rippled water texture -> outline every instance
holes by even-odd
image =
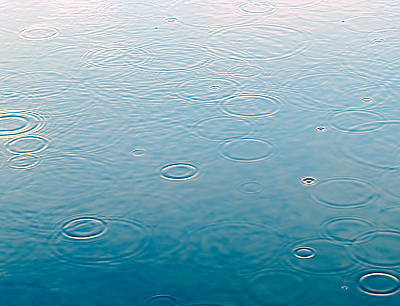
[[[400,51],[400,2],[377,0],[159,0],[29,0],[22,2],[7,0],[0,4],[0,305],[155,306],[207,306],[400,305]]]

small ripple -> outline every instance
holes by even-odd
[[[227,75],[232,77],[247,78],[245,79],[251,78],[255,78],[262,75],[264,72],[264,68],[258,65],[254,62],[250,60],[245,60],[242,58],[235,59],[236,58],[222,59],[217,59],[210,62],[205,68],[214,74]]]
[[[189,99],[195,101],[211,102],[225,98],[234,95],[239,89],[239,83],[231,79],[213,78],[199,78],[184,82],[179,86],[179,90],[178,92],[181,97],[185,99]]]
[[[369,273],[361,276],[358,280],[357,284],[360,290],[365,293],[369,295],[378,296],[389,296],[394,295],[398,293],[400,289],[400,282],[398,278],[394,275],[388,273],[376,272],[372,272],[374,273]]]
[[[65,223],[62,227],[62,231],[65,236],[72,239],[91,239],[97,237],[101,235],[106,231],[107,227],[106,222],[100,219],[91,217],[80,217],[82,218],[77,218],[69,221]]]
[[[397,199],[400,199],[400,169],[394,169],[396,170],[391,170],[387,172],[383,175],[382,180],[384,182],[383,187],[385,191],[393,197]],[[399,162],[398,160],[395,161]]]
[[[105,2],[105,4],[99,7],[99,13],[108,18],[112,20],[119,21],[123,20],[124,21],[135,20],[138,18],[142,18],[159,17],[161,14],[161,10],[159,6],[151,3],[145,2],[123,1],[116,1],[112,2]]]
[[[277,113],[280,108],[280,104],[279,100],[272,96],[252,95],[241,94],[233,97],[229,98],[222,102],[221,106],[223,111],[228,114],[233,116],[246,117],[264,117],[271,116]]]
[[[341,132],[352,133],[367,133],[376,131],[381,129],[385,127],[384,123],[386,119],[383,115],[373,112],[369,111],[347,110],[346,111],[336,112],[329,115],[329,121],[332,128],[337,130]]]
[[[207,118],[197,122],[192,126],[197,136],[204,139],[214,141],[218,141],[227,140],[233,138],[241,138],[246,137],[251,135],[255,129],[255,124],[251,121],[245,118],[234,118],[226,116],[227,117],[215,117]]]
[[[17,136],[25,134],[32,133],[39,130],[43,127],[44,123],[44,119],[38,114],[32,112],[24,111],[8,111],[0,113],[0,137],[8,137]]]
[[[229,160],[237,162],[253,162],[267,159],[271,158],[274,154],[276,150],[276,146],[273,142],[265,140],[253,138],[240,138],[226,141],[221,144],[219,149],[221,156]]]
[[[316,250],[310,247],[297,247],[292,251],[294,256],[301,259],[308,259],[313,258],[316,254]]]
[[[400,232],[395,230],[381,230],[377,231],[372,231],[363,233],[354,239],[356,243],[351,250],[351,254],[356,262],[360,261],[372,266],[387,267],[391,267],[389,268],[400,266],[400,259],[399,255],[400,251]]]
[[[252,223],[226,220],[216,223],[203,226],[189,233],[182,247],[189,246],[186,251],[185,258],[198,267],[202,267],[211,271],[224,270],[231,272],[247,270],[251,268],[258,267],[274,259],[277,251],[282,242],[282,238],[277,229],[263,224],[256,224]]]
[[[249,277],[246,291],[250,296],[251,299],[261,305],[269,304],[267,305],[307,305],[308,301],[311,297],[311,285],[307,278],[293,271],[281,269],[272,269],[270,270],[262,270],[255,273]]]
[[[325,220],[321,225],[323,231],[322,235],[326,238],[335,242],[342,244],[350,245],[356,243],[356,239],[361,233],[367,232],[375,229],[375,223],[370,220],[364,218],[358,217],[336,217]],[[365,242],[358,239],[357,243],[361,243]]]
[[[174,17],[168,17],[164,19],[164,22],[167,23],[178,23],[179,21],[179,19]]]
[[[32,26],[34,27],[29,27],[24,29],[19,33],[19,37],[26,40],[45,40],[53,38],[59,35],[59,33],[58,29],[54,27],[40,26]]]
[[[186,301],[179,303],[176,304],[176,306],[241,306],[244,304],[243,303],[238,301],[226,300],[214,299],[212,300],[194,300]]]
[[[239,192],[247,194],[255,194],[260,193],[263,189],[263,185],[260,183],[256,181],[248,181],[250,182],[245,182],[240,184],[238,188]]]
[[[271,3],[244,3],[240,5],[240,9],[245,12],[247,13],[264,14],[273,12],[275,10],[275,6]]]
[[[312,177],[305,177],[302,179],[302,183],[305,185],[314,185],[316,182],[316,178]]]
[[[348,258],[347,248],[341,245],[335,244],[327,240],[315,237],[297,240],[286,248],[285,262],[294,268],[299,269],[307,273],[323,275],[329,275],[346,272],[353,268],[353,263]]]
[[[316,127],[316,130],[319,132],[325,132],[326,130],[327,129],[323,126],[318,126],[320,127]]]
[[[133,154],[131,155],[137,156],[141,156],[145,155],[146,151],[143,149],[136,149],[131,152]]]
[[[147,226],[137,221],[112,218],[107,219],[88,217],[80,217],[65,222],[57,227],[51,241],[51,247],[54,254],[61,261],[73,264],[89,266],[117,263],[140,256],[148,247],[150,240],[150,232]]]
[[[165,166],[161,168],[160,174],[162,178],[169,180],[175,180],[180,181],[192,179],[198,175],[198,168],[195,166],[191,164],[181,163],[173,163],[175,164],[170,164]]]
[[[326,0],[298,0],[294,1],[286,0],[274,0],[273,3],[278,7],[297,8],[302,7],[306,7],[315,6],[320,4],[324,2]]]
[[[308,33],[294,28],[272,25],[266,26],[253,25],[255,26],[247,26],[223,28],[211,34],[208,41],[210,50],[223,56],[230,58],[240,55],[241,58],[250,59],[258,59],[266,61],[278,60],[291,57],[304,51],[311,42],[308,38]],[[254,48],[254,41],[257,41],[257,48]]]
[[[385,29],[395,29],[398,24],[394,24],[392,18],[386,18],[382,16],[364,16],[360,17],[355,17],[344,20],[341,24],[347,29],[354,32],[361,33],[369,33],[380,30]]]
[[[5,144],[6,150],[13,154],[38,153],[46,149],[49,145],[49,141],[47,138],[39,136],[35,136],[31,135],[33,136],[26,136],[18,138],[13,139]]]
[[[153,295],[145,299],[142,303],[143,306],[155,306],[159,305],[168,306],[176,305],[179,301],[179,300],[176,296],[167,294],[155,294],[157,295]]]
[[[376,192],[372,185],[368,182],[358,178],[346,177],[338,177],[336,178],[329,178],[321,181],[312,188],[311,193],[313,199],[318,203],[325,206],[342,209],[347,208],[357,208],[371,205],[376,200],[377,196]]]
[[[33,154],[21,154],[12,157],[7,161],[8,165],[12,168],[17,169],[28,169],[33,168],[39,165],[41,161],[41,157]]]

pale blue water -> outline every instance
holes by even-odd
[[[271,2],[212,0],[135,1],[117,0],[30,0],[22,2],[6,0],[0,3],[0,281],[0,305],[87,305],[91,306],[122,305],[159,306],[400,305],[400,76],[400,3],[385,1],[276,0]]]

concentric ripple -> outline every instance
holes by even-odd
[[[246,137],[251,135],[256,128],[254,123],[248,119],[242,118],[234,118],[226,116],[227,117],[213,117],[204,119],[194,124],[193,128],[197,136],[206,140],[219,141],[225,140],[233,138],[241,138]]]
[[[114,1],[112,2],[105,2],[105,5],[100,7],[99,12],[104,15],[113,20],[118,21],[124,20],[125,21],[134,20],[137,18],[143,18],[156,17],[161,16],[161,11],[159,7],[155,4],[144,1]]]
[[[253,138],[239,138],[223,142],[220,146],[220,152],[221,156],[229,160],[237,162],[253,162],[267,159],[271,158],[274,154],[276,149],[276,145],[271,141]]]
[[[40,164],[41,160],[40,156],[39,156],[32,154],[20,154],[10,158],[7,162],[9,167],[16,169],[29,169],[37,166]]]
[[[249,181],[247,182],[241,183],[238,187],[239,192],[247,194],[255,194],[259,193],[263,190],[263,186],[260,182],[254,181]]]
[[[257,3],[250,2],[252,3],[244,3],[240,5],[240,9],[245,12],[247,13],[264,14],[273,12],[275,10],[275,6],[271,3]]]
[[[341,132],[354,133],[367,133],[376,131],[381,129],[385,127],[386,118],[381,114],[369,111],[347,110],[345,111],[332,113],[329,117],[331,127]]]
[[[379,231],[372,231],[364,233],[355,238],[357,242],[359,241],[363,243],[356,243],[353,247],[351,254],[354,258],[354,260],[363,262],[370,265],[384,267],[395,267],[400,266],[400,232],[395,230],[381,230]]]
[[[107,225],[105,221],[97,218],[87,217],[89,218],[77,218],[69,221],[65,223],[62,227],[62,231],[65,236],[72,239],[91,239],[99,236],[105,232]]]
[[[155,294],[157,295],[153,295],[145,299],[142,303],[143,306],[155,306],[159,305],[168,306],[176,305],[179,301],[179,300],[176,296],[167,294]]]
[[[296,241],[285,248],[285,261],[291,266],[296,269],[299,269],[305,272],[313,274],[328,275],[340,273],[350,270],[353,267],[353,263],[349,259],[346,246],[333,243],[324,239],[311,237],[309,238]]]
[[[306,49],[310,41],[306,32],[293,28],[273,25],[231,27],[214,32],[210,37],[209,44],[210,50],[227,57],[234,57],[238,55],[246,59],[253,59],[255,58],[266,61],[277,60],[290,57],[302,52]],[[257,48],[253,48],[255,40],[257,43]]]
[[[394,275],[388,273],[378,272],[374,272],[363,275],[359,278],[357,283],[360,290],[365,293],[369,295],[377,296],[381,297],[384,296],[390,296],[394,295],[398,293],[400,289],[400,282],[398,277]]]
[[[215,74],[228,75],[233,77],[246,78],[246,79],[250,78],[254,78],[261,75],[264,71],[264,68],[258,65],[254,62],[250,60],[245,60],[241,58],[240,59],[230,58],[226,58],[222,59],[217,59],[209,64],[206,68],[208,70]]]
[[[193,178],[198,175],[198,169],[195,165],[184,163],[173,163],[175,164],[170,164],[165,166],[161,168],[160,174],[162,178],[169,180],[174,180],[179,181],[188,180]]]
[[[279,111],[280,107],[280,103],[278,99],[269,96],[255,95],[250,95],[242,94],[226,99],[221,105],[223,111],[228,114],[233,116],[244,117],[264,117],[271,116],[275,114]]]
[[[301,180],[302,184],[307,185],[314,185],[316,182],[317,181],[316,178],[312,177],[305,177]]]
[[[239,83],[231,79],[213,78],[200,78],[183,82],[179,87],[179,94],[182,98],[197,101],[211,102],[225,98],[234,95],[239,89]]]
[[[282,242],[282,238],[277,229],[261,224],[257,224],[244,222],[224,221],[218,223],[207,225],[189,233],[183,246],[191,246],[185,250],[184,257],[193,264],[213,271],[218,270],[224,270],[232,272],[247,270],[254,267],[258,267],[263,264],[272,260]]]
[[[306,305],[312,293],[310,282],[304,277],[293,271],[280,269],[273,270],[263,270],[253,274],[249,278],[247,291],[253,301],[260,303],[262,305]]]
[[[93,265],[110,264],[119,262],[140,256],[146,249],[150,241],[150,232],[147,226],[137,221],[126,220],[122,219],[107,219],[88,217],[80,217],[65,222],[57,228],[55,233],[52,238],[51,245],[53,252],[60,260],[68,263],[82,265]]]
[[[58,29],[54,27],[40,26],[35,26],[33,27],[29,27],[24,29],[19,33],[19,37],[26,40],[45,40],[53,38],[59,35],[59,33]]]
[[[369,205],[376,199],[377,195],[372,185],[368,182],[357,178],[345,177],[340,177],[336,178],[331,178],[321,181],[312,188],[312,198],[320,204],[333,208],[357,208]]]
[[[44,119],[38,114],[32,112],[22,111],[11,111],[7,112],[0,112],[0,137],[6,137],[17,136],[25,134],[32,133],[39,130],[44,125]]]
[[[375,223],[367,219],[359,217],[336,217],[325,220],[321,225],[323,230],[323,236],[335,242],[342,244],[346,244],[363,243],[358,239],[356,242],[356,237],[359,237],[362,233],[371,231],[375,229]]]
[[[26,136],[18,138],[16,138],[6,143],[5,146],[8,151],[13,154],[38,153],[46,149],[47,148],[49,144],[49,140],[47,138],[39,136],[35,136],[31,135],[33,136]]]

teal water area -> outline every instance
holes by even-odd
[[[400,305],[400,49],[400,3],[377,0],[275,0],[270,2],[238,0],[174,0],[170,1],[86,0],[28,0],[23,2],[4,0],[0,8],[0,305],[153,306]]]

